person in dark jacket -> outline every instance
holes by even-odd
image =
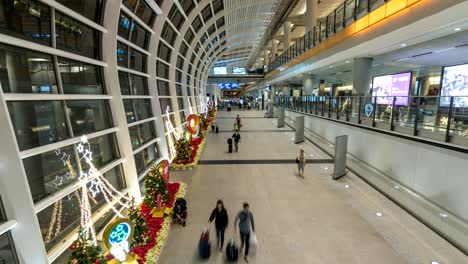
[[[222,200],[218,200],[217,203],[216,208],[213,210],[209,219],[209,221],[210,225],[212,221],[215,220],[216,233],[218,244],[218,246],[221,252],[224,244],[224,236],[225,230],[228,225],[228,215]]]
[[[251,231],[255,233],[255,226],[253,214],[250,212],[249,208],[249,204],[245,202],[243,205],[243,210],[240,211],[237,215],[234,222],[234,228],[237,229],[237,223],[239,223],[239,230],[241,238],[241,245],[240,250],[242,250],[245,244],[245,250],[244,259],[247,263],[249,259],[247,259],[249,251],[250,245],[250,237]]]
[[[241,138],[239,133],[237,131],[233,134],[232,138],[234,141],[234,143],[235,151],[238,152],[238,143],[240,143]]]

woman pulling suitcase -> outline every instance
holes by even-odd
[[[228,215],[222,200],[218,200],[216,206],[212,212],[210,217],[209,220],[209,225],[211,224],[214,219],[215,221],[217,243],[219,250],[222,252],[223,247],[224,243],[224,238],[225,230],[228,225]]]

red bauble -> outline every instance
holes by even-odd
[[[101,263],[100,262],[100,259],[96,259],[94,263],[97,264]]]
[[[77,246],[74,244],[73,243],[70,247],[71,250],[75,250]]]

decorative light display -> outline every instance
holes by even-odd
[[[188,132],[193,135],[198,133],[199,126],[200,124],[200,120],[197,115],[193,114],[192,114],[188,116],[186,125],[187,129]]]
[[[374,108],[373,104],[369,103],[365,105],[365,112],[367,117],[370,117],[372,114],[374,110]]]
[[[166,109],[166,112],[167,118],[165,123],[166,127],[166,132],[169,132],[169,134],[167,138],[168,142],[166,143],[168,143],[171,159],[171,160],[175,158],[176,154],[175,143],[174,143],[171,135],[173,135],[176,140],[176,141],[180,139],[180,136],[176,131],[170,119],[169,109],[170,110],[169,105]]]
[[[187,98],[188,100],[189,116],[190,115],[194,114],[193,111],[190,98]]]
[[[103,241],[106,248],[112,256],[122,262],[126,261],[130,250],[130,245],[134,230],[132,224],[132,222],[128,219],[121,218],[115,221],[108,225],[104,231],[103,236]]]

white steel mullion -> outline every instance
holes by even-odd
[[[137,16],[130,10],[125,6],[122,3],[120,7],[120,8],[125,11],[126,15],[130,16],[132,19],[136,21],[139,25],[152,34],[154,34],[154,31],[145,23]]]
[[[76,181],[76,182],[66,187],[46,198],[40,201],[35,204],[35,212],[38,213],[54,203],[68,195],[77,189],[81,187],[81,185],[80,181]],[[120,158],[120,159],[115,160],[102,168],[98,170],[98,174],[103,174],[118,166],[123,163],[124,163],[124,159]],[[96,178],[97,177],[96,175],[92,177],[89,177],[87,183]]]
[[[152,97],[153,96],[145,95],[122,95],[122,99],[151,99]]]
[[[74,144],[79,143],[81,139],[81,135],[80,137],[76,137],[68,139],[58,142],[41,146],[34,148],[26,150],[21,151],[20,154],[20,158],[22,159],[53,150]],[[89,140],[90,139],[94,138],[113,133],[118,131],[118,127],[113,127],[115,128],[111,128],[91,133],[86,135],[87,136]]]
[[[94,59],[93,59],[73,53],[54,48],[29,41],[17,38],[7,35],[0,33],[0,42],[3,43],[16,46],[22,48],[28,49],[45,53],[52,55],[54,55],[65,58],[78,61],[103,67],[107,67],[107,63]]]
[[[163,43],[170,49],[174,52],[178,52],[176,51],[175,51],[174,47],[164,40],[165,39],[160,38],[159,41]]]
[[[153,10],[156,14],[161,15],[163,13],[161,8],[154,2],[156,1],[149,0],[145,0],[145,1]]]
[[[120,71],[122,71],[130,73],[141,76],[149,78],[151,77],[151,75],[146,73],[141,72],[127,68],[119,66],[117,66],[117,70]]]
[[[75,232],[79,229],[77,227],[75,230],[70,232],[70,235],[57,246],[48,256],[48,262],[51,263],[57,259],[62,253],[66,251],[77,238],[78,234]],[[113,206],[124,196],[129,192],[128,188],[123,190],[119,192],[121,192],[123,196],[118,195],[114,201],[111,201],[111,204],[107,204],[107,203],[97,210],[98,211],[94,213],[93,212],[91,222],[92,220],[93,224],[108,212],[111,208]]]
[[[146,143],[133,151],[133,155],[134,155],[142,151],[151,145],[155,143],[160,141],[160,140],[159,136],[158,138],[155,138]]]
[[[117,36],[117,40],[138,51],[148,56],[151,55],[149,52],[135,44],[120,36]]]
[[[152,117],[150,118],[149,118],[138,121],[130,123],[128,125],[129,128],[140,124],[146,123],[148,122],[157,120],[157,117]]]
[[[65,6],[54,0],[39,0],[42,2],[54,8],[62,13],[87,25],[103,33],[107,33],[107,29],[80,14]]]
[[[14,228],[17,224],[17,221],[15,220],[9,220],[1,224],[0,225],[0,236]]]

